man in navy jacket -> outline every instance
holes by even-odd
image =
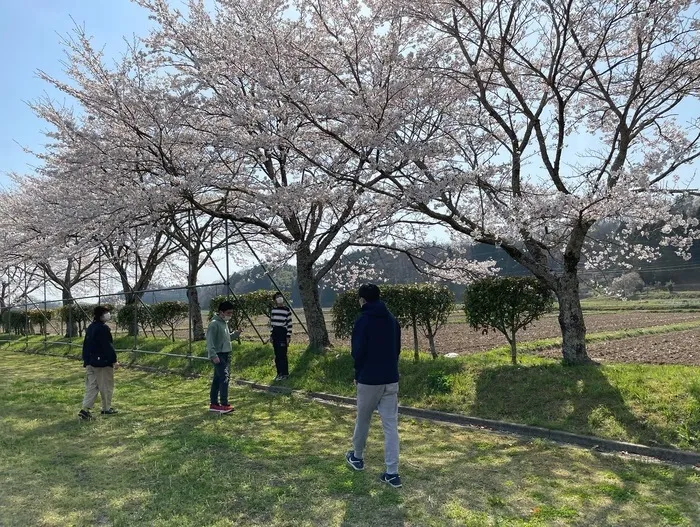
[[[386,472],[380,475],[380,480],[396,488],[403,486],[398,473],[399,453],[398,417],[398,399],[399,379],[398,364],[401,342],[401,332],[399,324],[380,299],[380,290],[375,284],[367,284],[360,287],[358,294],[362,312],[355,322],[352,337],[352,355],[355,365],[355,383],[357,387],[357,413],[355,429],[353,437],[353,450],[346,454],[347,463],[355,470],[364,470],[363,456],[372,416],[376,409],[379,413],[384,431]]]
[[[82,351],[83,365],[86,369],[86,390],[81,411],[77,414],[81,419],[86,420],[92,419],[91,409],[99,392],[101,398],[102,408],[101,415],[112,415],[118,412],[110,406],[114,389],[114,370],[119,366],[111,332],[107,324],[111,317],[109,309],[103,306],[97,306],[94,310],[94,320],[86,330]]]

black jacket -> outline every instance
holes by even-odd
[[[364,303],[362,312],[356,321],[353,330],[351,345],[353,358],[355,363],[355,379],[358,383],[373,385],[396,383],[399,379],[398,362],[401,346],[401,332],[400,327],[394,316],[388,310],[382,301]]]
[[[117,356],[113,345],[113,341],[110,329],[104,322],[94,320],[86,330],[82,355],[84,367],[88,366],[99,367],[113,366],[117,361]]]

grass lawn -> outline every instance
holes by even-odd
[[[541,426],[613,439],[700,451],[700,367],[663,365],[620,364],[600,366],[565,367],[555,360],[522,354],[522,365],[512,367],[506,352],[493,351],[454,359],[439,358],[435,361],[424,355],[419,363],[413,363],[412,353],[404,353],[401,362],[401,404],[429,408],[488,418]],[[293,388],[353,396],[352,360],[347,350],[338,349],[323,355],[304,351],[301,347],[290,346],[290,378],[282,384]],[[274,376],[271,347],[245,343],[234,347],[232,376],[269,384]],[[165,369],[210,373],[207,361],[189,361],[160,354],[136,354],[121,352],[120,360]],[[165,339],[141,339],[139,347],[147,350],[184,354],[188,348],[187,342],[170,342]],[[36,336],[1,345],[8,349],[44,350],[42,337]],[[79,355],[80,348],[57,345],[47,347],[48,352]],[[125,337],[114,342],[119,347],[130,347],[133,341]],[[193,354],[203,355],[203,343],[193,343]]]
[[[397,525],[436,526],[686,525],[700,525],[700,475],[696,470],[620,459],[580,449],[401,419],[403,489],[396,491],[374,480],[383,463],[379,422],[375,421],[366,458],[368,471],[357,474],[346,467],[342,456],[353,428],[353,412],[284,396],[273,396],[235,387],[231,397],[238,409],[232,416],[213,416],[205,411],[208,380],[118,370],[114,403],[123,413],[85,424],[75,417],[82,395],[83,371],[78,362],[0,350],[0,525],[7,526],[269,526],[393,526]]]

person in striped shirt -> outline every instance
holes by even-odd
[[[289,377],[288,366],[288,360],[287,353],[292,334],[292,314],[290,308],[286,306],[283,295],[279,292],[274,295],[273,299],[275,306],[271,309],[270,316],[271,340],[274,349],[277,374],[274,381],[281,381]]]

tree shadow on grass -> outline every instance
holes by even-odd
[[[502,520],[507,524],[630,525],[633,518],[640,525],[662,525],[662,517],[698,519],[680,497],[696,490],[689,474],[656,465],[645,466],[556,445],[401,418],[403,490],[395,491],[375,481],[384,461],[380,422],[375,418],[368,444],[367,471],[358,474],[346,466],[343,455],[352,433],[353,411],[303,401],[298,398],[234,389],[237,411],[227,417],[196,410],[195,394],[174,379],[166,381],[139,373],[128,380],[135,388],[125,393],[125,403],[142,406],[149,403],[145,390],[160,388],[168,391],[161,406],[86,427],[62,426],[54,416],[13,401],[7,409],[15,418],[32,420],[44,414],[48,422],[37,427],[13,430],[12,456],[18,463],[12,474],[12,501],[32,508],[39,520],[44,514],[69,515],[77,510],[86,513],[85,521],[64,520],[91,526],[109,521],[129,525],[151,524],[156,518],[163,524],[181,522],[184,517],[203,525],[225,519],[236,525],[297,524],[357,526],[374,525],[489,525]],[[628,508],[643,504],[651,488],[655,505],[664,504],[659,513],[647,506],[633,517]],[[619,522],[620,509],[626,507],[625,520]],[[64,384],[74,380],[63,376]]]
[[[610,383],[599,366],[566,367],[558,364],[527,366],[528,367],[501,366],[480,370],[476,380],[476,397],[472,413],[481,417],[522,423],[556,429],[562,429],[583,434],[654,445],[669,445],[668,432],[644,422],[630,410],[619,389]]]

